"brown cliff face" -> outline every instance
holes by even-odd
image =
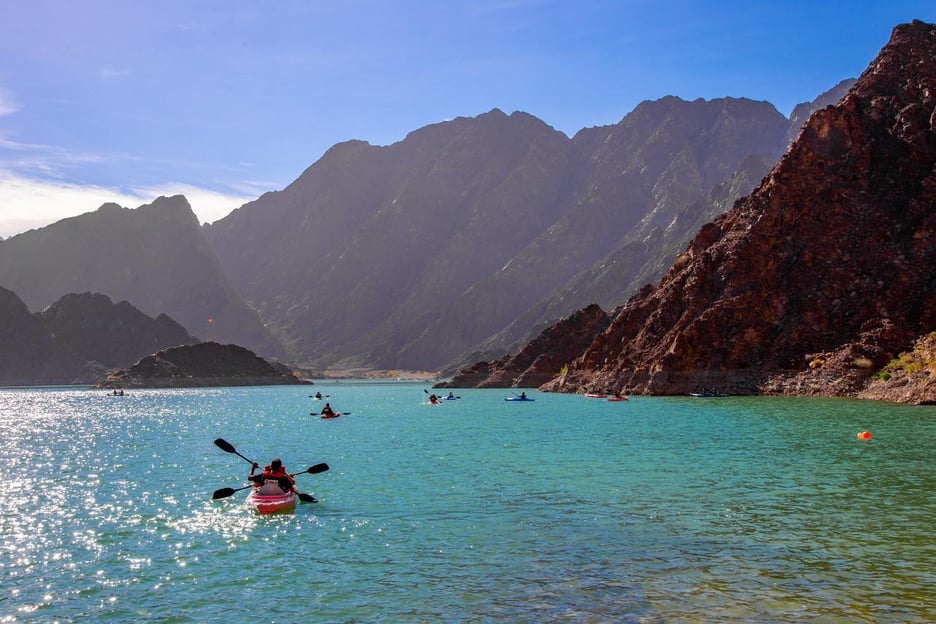
[[[648,288],[631,299],[564,376],[545,385],[543,390],[572,391],[612,387],[632,393],[679,394],[711,386],[724,392],[856,395],[872,373],[913,344],[914,339],[936,327],[936,170],[936,27],[917,21],[893,29],[892,38],[839,105],[815,112],[789,151],[754,191],[713,223],[705,225],[657,288]]]
[[[523,387],[536,387],[553,379],[557,371],[570,362],[587,347],[595,336],[608,327],[610,320],[607,314],[595,303],[547,328],[516,355],[506,356],[493,362],[480,362],[462,370],[449,382],[440,383],[435,387],[463,388],[467,387],[490,388]]]

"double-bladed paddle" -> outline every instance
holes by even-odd
[[[252,484],[238,488],[222,488],[215,491],[212,496],[212,500],[226,498],[239,491],[252,487]],[[325,463],[320,463],[292,475],[293,476],[306,473],[315,474],[329,470],[329,466]],[[318,502],[315,498],[308,494],[302,493],[298,493],[299,498],[304,502]]]
[[[238,452],[234,446],[222,438],[214,439],[214,444],[224,451],[230,453],[235,454],[252,464],[256,463]],[[212,499],[214,500],[226,498],[239,491],[252,487],[252,484],[238,488],[222,488],[213,492]],[[315,474],[329,470],[327,463],[319,463],[299,472],[291,474],[293,476],[306,473]],[[308,494],[302,493],[297,493],[299,498],[303,502],[317,502],[317,499]]]

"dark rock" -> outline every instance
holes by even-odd
[[[35,316],[31,314],[22,300],[10,290],[0,287],[0,385],[49,385],[91,383],[106,373],[106,368],[79,356],[70,346],[58,338]]]
[[[309,383],[292,374],[284,365],[269,362],[243,347],[231,344],[223,345],[213,342],[206,342],[193,345],[174,347],[146,357],[129,368],[111,374],[96,387],[103,388],[170,388],[228,386],[285,385]]]
[[[96,361],[109,368],[120,368],[129,366],[146,355],[171,347],[199,342],[180,325],[165,314],[161,314],[154,319],[144,314],[125,300],[116,304],[107,296],[99,293],[67,294],[37,315],[41,321],[61,341],[67,344],[85,359]]]

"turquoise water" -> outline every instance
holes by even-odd
[[[0,472],[7,487],[0,517],[0,622],[889,622],[936,622],[936,409],[852,401],[773,398],[640,398],[620,403],[532,392],[536,402],[503,402],[507,390],[460,390],[460,400],[427,406],[422,384],[323,383],[307,387],[132,391],[120,398],[99,391],[59,388],[0,390]],[[279,454],[292,472],[327,461],[329,472],[296,476],[300,487],[320,499],[289,516],[255,517],[243,505],[244,492],[212,502],[214,489],[243,486],[249,463],[212,445],[220,436],[260,464]],[[352,413],[329,421],[311,415],[314,389],[325,393],[335,410]],[[874,438],[860,442],[855,434],[867,428]]]

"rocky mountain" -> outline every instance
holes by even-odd
[[[499,358],[506,353],[515,353],[557,319],[561,319],[576,311],[583,302],[594,301],[608,311],[623,303],[643,285],[659,281],[701,227],[732,207],[736,200],[750,193],[780,157],[781,151],[778,143],[777,150],[748,156],[726,181],[716,185],[702,198],[667,215],[665,210],[653,211],[626,235],[619,247],[593,265],[576,274],[564,285],[533,305],[503,329],[482,342],[476,349],[466,352],[460,358],[448,363],[448,376],[480,360]],[[787,131],[788,143],[792,141],[812,112],[841,100],[855,80],[846,79],[811,102],[798,104],[792,112]]]
[[[0,287],[0,385],[90,384],[99,381],[113,368],[128,366],[146,355],[168,347],[197,342],[180,325],[164,314],[153,320],[125,301],[115,304],[105,295],[88,293],[67,295],[38,314],[31,314],[23,301],[11,291]]]
[[[751,191],[784,152],[792,126],[770,103],[734,98],[689,101],[667,97],[642,103],[615,125],[584,129],[570,139],[529,114],[494,110],[474,118],[459,118],[421,128],[394,145],[379,147],[355,140],[335,146],[283,191],[268,193],[213,224],[200,228],[184,197],[162,198],[133,210],[108,203],[94,212],[0,241],[0,284],[17,292],[31,309],[41,309],[67,293],[94,291],[128,302],[149,316],[167,313],[200,339],[242,345],[262,355],[312,369],[448,369],[481,359],[492,362],[522,347],[551,324],[594,302],[609,310],[664,274],[697,230]],[[799,118],[837,93],[835,88],[815,103],[796,108]]]
[[[571,392],[611,388],[633,393],[681,394],[706,386],[732,393],[778,393],[856,396],[867,386],[871,376],[936,327],[936,210],[936,26],[917,21],[895,28],[889,42],[839,103],[813,113],[794,144],[754,191],[700,231],[657,287],[648,287],[629,300],[584,352],[570,360],[568,371],[542,389]]]
[[[831,89],[821,94],[811,102],[807,103],[801,103],[794,107],[790,116],[790,124],[788,138],[788,143],[792,144],[810,116],[817,110],[836,104],[843,98],[856,82],[855,78],[850,78],[841,81]]]
[[[115,304],[108,296],[98,293],[83,293],[66,295],[36,315],[57,339],[67,344],[84,358],[95,361],[108,368],[126,367],[143,357],[168,347],[198,343],[180,324],[165,314],[160,314],[154,319],[144,314],[125,300]]]
[[[15,292],[31,310],[41,310],[67,294],[86,292],[102,293],[116,300],[125,300],[152,318],[166,313],[185,327],[187,331],[205,340],[234,340],[271,357],[281,357],[285,351],[266,330],[257,314],[244,303],[226,275],[185,197],[162,198],[134,210],[107,203],[96,211],[68,219],[0,241],[0,285]]]
[[[21,299],[10,290],[0,287],[0,386],[31,385],[45,385],[85,383],[104,374],[106,370],[101,367],[96,368],[86,359],[81,357],[65,343],[59,339],[35,316],[31,314]]]
[[[774,162],[784,150],[789,123],[770,103],[731,98],[689,102],[672,97],[642,104],[615,126],[585,129],[570,139],[530,115],[495,110],[475,118],[462,118],[420,129],[394,145],[379,148],[358,141],[337,145],[282,192],[268,193],[205,229],[229,275],[237,275],[240,291],[288,346],[297,362],[317,367],[438,368],[455,359],[524,317],[515,337],[595,300],[589,290],[602,281],[607,303],[616,303],[635,288],[625,277],[641,278],[649,258],[673,258],[699,221],[698,204],[714,194],[727,192],[737,171]],[[523,315],[545,300],[537,314]],[[592,268],[591,280],[582,273]]]
[[[563,355],[570,352],[581,352],[590,344],[595,335],[603,331],[610,323],[610,317],[596,304],[592,304],[546,329],[517,354],[506,356],[493,362],[481,361],[461,371],[449,381],[438,383],[435,387],[444,388],[475,387],[480,388],[503,387],[533,387],[542,385],[555,378],[564,362]]]
[[[190,345],[178,346],[155,353],[144,358],[129,368],[112,373],[95,387],[102,388],[161,388],[271,385],[292,385],[306,383],[281,364],[272,363],[237,345],[221,345],[212,341]]]

